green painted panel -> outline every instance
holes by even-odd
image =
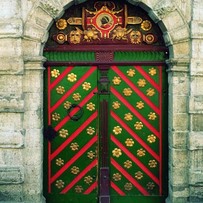
[[[95,53],[93,52],[81,52],[77,51],[71,52],[59,52],[51,51],[49,52],[44,52],[44,56],[46,57],[48,61],[57,61],[55,62],[59,61],[72,62],[84,61],[82,62],[91,61],[95,61]]]
[[[110,94],[95,94],[103,76],[95,66],[61,66],[49,67],[45,72],[46,97],[45,98],[45,127],[51,125],[57,132],[58,136],[51,142],[45,141],[45,188],[45,196],[48,203],[63,202],[78,203],[83,202],[98,203],[99,187],[99,174],[103,156],[100,121],[101,117],[100,103],[104,100],[108,101],[109,108],[108,140],[109,154],[107,158],[109,163],[110,171],[110,195],[111,203],[164,203],[164,197],[167,193],[167,171],[163,171],[167,166],[167,147],[165,147],[167,142],[167,103],[167,90],[166,70],[164,66],[115,66],[110,66],[107,76],[110,82]],[[70,104],[78,104],[84,109],[84,115],[77,121],[72,121],[67,114]],[[93,143],[89,144],[93,138],[95,139]],[[87,167],[93,163],[93,167]],[[91,116],[95,118],[90,120]]]
[[[116,51],[114,54],[114,60],[117,61],[162,61],[166,59],[165,54],[165,52],[148,51],[135,51],[137,52],[129,51]]]
[[[46,117],[45,129],[51,126],[55,131],[57,135],[52,141],[44,140],[45,147],[44,148],[45,159],[44,168],[44,181],[45,185],[44,189],[45,195],[49,203],[56,202],[56,198],[58,197],[57,202],[62,202],[66,199],[70,199],[70,202],[78,202],[85,201],[86,198],[91,199],[93,203],[98,193],[97,179],[98,175],[97,167],[98,169],[97,146],[98,139],[97,130],[97,120],[98,116],[97,97],[94,97],[93,93],[97,88],[97,68],[94,66],[60,66],[56,67],[50,67],[45,70],[45,83],[47,86],[47,93],[45,99]],[[72,120],[71,117],[82,115],[76,120]],[[55,196],[53,200],[51,198]]]
[[[146,196],[162,196],[165,192],[163,192],[163,184],[162,180],[163,176],[162,172],[162,168],[165,167],[165,161],[163,164],[162,155],[163,146],[162,140],[165,139],[165,129],[167,125],[163,121],[168,119],[166,113],[162,111],[162,106],[164,99],[161,93],[166,89],[165,66],[112,66],[109,72],[109,77],[111,84],[110,106],[111,110],[110,117],[110,129],[111,141],[109,145],[110,149],[110,155],[111,159],[110,166],[110,177],[112,182],[111,193],[112,196],[126,196],[125,201],[130,202],[139,202],[148,202],[149,198],[145,201]],[[115,198],[116,203],[119,198]],[[149,202],[157,202],[151,200]]]

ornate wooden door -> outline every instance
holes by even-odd
[[[164,203],[167,192],[167,90],[167,80],[165,60],[167,59],[167,50],[164,46],[160,31],[140,7],[131,7],[128,3],[113,1],[90,1],[77,7],[73,7],[51,27],[49,39],[44,50],[44,55],[47,59],[44,77],[45,84],[44,111],[44,193],[47,203],[86,203]],[[108,26],[104,22],[108,20]]]
[[[163,66],[140,66],[136,65],[126,66],[119,66],[113,65],[103,69],[93,66],[72,66],[48,67],[46,73],[47,94],[46,98],[47,110],[46,141],[47,171],[47,178],[46,185],[48,202],[62,202],[66,201],[75,203],[80,202],[89,202],[96,203],[98,198],[102,203],[111,201],[117,203],[122,202],[162,202],[163,186],[163,145],[163,113],[162,108],[164,104],[163,92],[166,87],[162,80],[165,79],[165,70]]]

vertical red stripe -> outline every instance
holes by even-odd
[[[48,96],[47,94],[48,98],[47,97],[48,101],[47,103],[48,107],[48,125],[51,125],[51,120],[50,105],[51,98],[50,93],[51,89],[50,91],[50,86],[51,80],[50,82],[51,78],[50,80],[51,70],[50,71],[51,67],[48,67],[47,70],[48,86]],[[51,193],[51,161],[50,157],[51,153],[51,142],[48,141],[48,193]]]
[[[163,171],[162,163],[163,165],[162,160],[162,156],[163,158],[162,152],[163,154],[162,147],[162,140],[163,142],[162,135],[163,137],[162,129],[163,131],[162,127],[163,123],[162,118],[162,110],[163,112],[162,105],[162,93],[163,95],[162,90],[162,67],[160,66],[157,68],[159,69],[160,87],[160,99],[159,103],[160,115],[160,131],[159,129],[160,133],[160,150],[159,148],[160,154],[160,164],[159,168],[160,167],[159,171],[160,185],[160,195],[162,195],[162,169]]]

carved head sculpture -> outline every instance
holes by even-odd
[[[132,31],[130,34],[130,39],[131,43],[136,44],[140,44],[142,41],[142,33],[139,31]]]
[[[77,30],[72,30],[69,35],[69,37],[70,43],[75,44],[76,44],[80,43],[83,32],[84,31],[80,30],[77,26],[76,29]]]

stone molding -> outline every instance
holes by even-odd
[[[24,170],[22,166],[0,166],[0,185],[2,184],[6,185],[4,184],[20,184],[24,182]]]

